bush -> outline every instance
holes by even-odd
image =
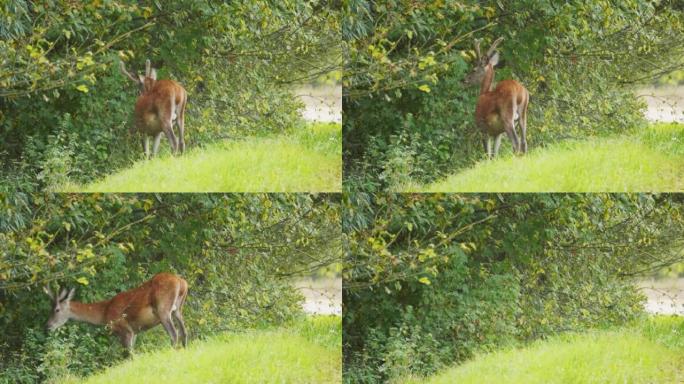
[[[458,7],[448,3],[394,3],[390,6],[381,1],[354,1],[346,15],[343,34],[349,48],[343,107],[344,119],[345,176],[355,185],[369,191],[395,188],[396,177],[387,177],[388,172],[401,174],[400,180],[411,179],[424,184],[471,165],[484,156],[482,137],[475,125],[473,116],[479,89],[465,87],[461,82],[474,63],[473,40],[482,38],[485,49],[498,37],[506,39],[499,47],[503,61],[497,69],[495,80],[516,78],[530,91],[528,126],[529,144],[533,148],[571,138],[582,138],[620,133],[644,126],[641,110],[646,106],[633,95],[633,85],[649,82],[680,65],[677,52],[682,46],[684,12],[680,7],[653,1],[635,1],[624,7],[609,1],[558,5],[550,0],[529,0],[505,4],[491,0],[459,2]],[[402,164],[396,164],[396,153],[409,149]],[[508,151],[510,146],[505,138],[503,149]]]
[[[287,323],[301,315],[301,294],[291,285],[290,278],[340,261],[339,214],[335,196],[294,194],[202,195],[167,194],[162,196],[152,195],[39,194],[26,196],[0,195],[0,201],[8,215],[0,220],[0,264],[5,265],[0,282],[0,326],[3,330],[0,357],[1,382],[33,383],[67,375],[86,376],[124,359],[123,348],[108,329],[74,321],[48,335],[45,326],[50,310],[50,299],[41,291],[44,284],[78,287],[75,300],[86,302],[105,300],[120,292],[136,287],[159,272],[171,271],[188,280],[189,293],[184,312],[190,339],[206,338],[223,331],[232,332]],[[169,338],[161,326],[139,335],[136,351],[146,351],[169,345]]]
[[[643,298],[630,277],[659,269],[682,258],[671,250],[671,242],[684,227],[681,214],[683,201],[678,196],[593,194],[587,195],[535,194],[477,195],[359,194],[347,198],[343,225],[347,238],[343,313],[345,372],[345,381],[367,383],[383,382],[413,375],[428,375],[447,365],[465,360],[477,352],[545,337],[559,332],[627,322],[641,313]]]

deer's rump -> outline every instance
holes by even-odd
[[[482,132],[491,136],[497,136],[505,132],[505,126],[502,117],[507,118],[510,114],[515,121],[519,118],[522,109],[526,106],[529,97],[527,91],[521,84],[514,80],[504,80],[499,83],[495,89],[480,95],[476,106],[475,117],[476,124]]]

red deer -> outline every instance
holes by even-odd
[[[124,63],[120,61],[120,71],[140,87],[140,95],[137,100],[134,113],[135,119],[134,128],[144,135],[143,142],[143,147],[146,157],[149,158],[149,137],[154,136],[153,155],[157,154],[162,134],[166,134],[173,153],[179,151],[183,153],[185,149],[184,132],[184,115],[187,98],[186,90],[178,83],[172,80],[156,80],[156,69],[152,69],[149,58],[146,62],[146,70],[145,75],[134,76],[125,69]],[[174,134],[173,130],[174,120],[178,127],[178,139]]]
[[[57,296],[51,292],[48,286],[44,289],[53,302],[52,313],[47,323],[47,331],[53,331],[63,325],[71,319],[109,327],[117,335],[129,354],[132,354],[137,333],[147,330],[161,323],[171,338],[173,347],[177,346],[178,336],[172,317],[178,322],[182,346],[187,346],[187,335],[183,319],[182,310],[188,291],[187,281],[177,276],[169,273],[159,273],[139,287],[120,293],[108,300],[92,303],[85,303],[72,301],[76,288],[69,289],[62,289]]]
[[[490,159],[498,153],[503,133],[506,133],[511,141],[515,153],[527,153],[526,129],[529,94],[525,87],[517,81],[510,79],[499,82],[495,88],[493,87],[494,69],[498,62],[499,56],[496,47],[504,38],[500,37],[494,42],[485,55],[480,53],[480,40],[475,40],[475,50],[477,57],[476,67],[466,77],[464,82],[469,85],[481,83],[480,93],[475,110],[475,123],[485,136],[483,142],[485,150]],[[521,138],[517,135],[514,124],[517,119],[521,130]],[[492,139],[496,139],[492,156]]]

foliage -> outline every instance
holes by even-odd
[[[251,331],[241,334],[222,334],[201,342],[193,343],[186,351],[167,350],[148,353],[85,380],[73,378],[57,381],[61,383],[116,383],[164,381],[170,383],[208,382],[253,383],[339,383],[341,372],[341,338],[336,339],[338,344],[320,343],[316,340],[328,339],[330,334],[340,334],[341,324],[339,317],[321,319],[319,318],[297,320],[291,327]]]
[[[0,326],[3,330],[0,346],[0,370],[11,382],[28,383],[46,380],[67,372],[79,375],[87,375],[119,361],[123,356],[119,342],[104,328],[81,323],[70,323],[49,336],[43,329],[50,309],[49,298],[41,291],[45,284],[79,287],[75,299],[86,302],[104,300],[120,292],[134,287],[161,271],[175,272],[188,280],[190,290],[184,312],[191,339],[203,338],[221,331],[234,331],[287,321],[300,313],[301,296],[290,284],[292,276],[307,275],[323,267],[340,261],[339,204],[336,196],[297,194],[245,194],[223,195],[201,194],[126,195],[100,194],[0,195],[0,206],[7,215],[0,216]],[[169,338],[160,326],[138,337],[137,351],[154,350],[169,344]]]
[[[617,192],[642,191],[679,191],[684,189],[684,173],[681,165],[684,160],[684,126],[677,124],[659,124],[645,129],[636,134],[590,140],[573,140],[534,150],[524,157],[502,156],[493,161],[483,160],[473,167],[426,186],[414,184],[410,181],[396,186],[404,190],[442,192],[452,191],[461,192],[481,191],[498,192],[596,192],[613,191]]]
[[[250,138],[245,140],[226,141],[206,146],[200,150],[190,150],[182,158],[166,154],[152,160],[141,160],[121,172],[108,175],[85,186],[62,183],[55,189],[72,192],[197,192],[227,191],[238,192],[292,192],[296,191],[317,192],[331,192],[341,190],[341,126],[337,124],[326,124],[319,123],[297,128],[290,133],[269,137]]]
[[[471,361],[426,380],[415,379],[403,381],[407,383],[489,383],[504,382],[513,384],[522,383],[582,383],[595,382],[664,383],[671,383],[679,381],[684,373],[679,367],[683,341],[680,330],[684,325],[680,317],[650,319],[635,327],[631,326],[613,330],[595,330],[588,333],[564,335],[535,343],[522,349],[513,349],[476,357]],[[671,347],[676,339],[677,347]]]
[[[150,58],[160,77],[177,79],[187,89],[189,97],[186,123],[189,145],[196,146],[230,136],[247,136],[270,132],[281,132],[297,123],[300,104],[290,93],[293,84],[315,80],[340,66],[338,7],[321,0],[257,1],[242,0],[229,2],[176,0],[170,1],[99,1],[87,3],[58,0],[37,3],[23,0],[14,0],[0,4],[0,55],[5,58],[0,65],[0,158],[6,179],[23,175],[23,185],[38,188],[69,178],[76,182],[86,182],[127,165],[141,156],[137,137],[127,134],[138,89],[118,71],[118,61],[124,61],[130,70],[141,72],[145,58]]]
[[[500,49],[504,63],[496,70],[496,79],[514,78],[522,82],[530,92],[529,142],[533,149],[568,138],[582,138],[629,130],[642,125],[641,104],[632,93],[632,85],[649,81],[684,66],[684,10],[678,2],[649,0],[573,2],[560,3],[550,0],[501,1],[417,2],[357,0],[349,2],[343,26],[343,35],[348,47],[344,100],[344,161],[350,189],[376,190],[395,186],[401,177],[382,177],[388,173],[397,172],[425,184],[483,158],[481,139],[472,119],[476,97],[476,89],[466,89],[461,82],[474,60],[473,42],[475,38],[483,39],[483,47],[487,47],[498,37],[505,37]],[[407,153],[411,165],[395,171],[396,153]]]
[[[445,365],[468,358],[476,351],[488,350],[517,341],[531,340],[567,330],[579,330],[599,324],[622,323],[641,312],[641,296],[631,282],[631,277],[650,273],[683,259],[680,233],[684,228],[683,201],[679,195],[606,194],[509,194],[457,195],[389,194],[377,195],[358,193],[346,196],[343,226],[347,244],[343,291],[345,378],[348,382],[374,383],[406,376],[431,374]]]

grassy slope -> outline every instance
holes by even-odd
[[[333,316],[321,316],[284,328],[273,330],[252,331],[242,334],[224,334],[205,341],[194,341],[184,350],[173,350],[169,348],[155,352],[136,355],[133,359],[83,380],[76,378],[65,378],[60,384],[153,383],[174,384],[179,383],[341,383],[341,318]]]
[[[447,192],[583,192],[606,191],[684,191],[684,125],[670,124],[660,124],[650,127],[638,135],[613,138],[598,138],[588,141],[580,141],[558,144],[546,148],[533,150],[524,157],[507,156],[491,161],[483,161],[469,169],[427,186],[414,185],[403,188],[412,191]]]
[[[328,192],[341,190],[341,126],[337,124],[324,124],[318,123],[306,127],[294,135],[265,138],[251,138],[239,141],[227,141],[211,145],[206,148],[193,150],[180,157],[164,156],[148,161],[141,160],[129,168],[86,186],[65,185],[64,190],[82,192],[294,192],[303,191]]]
[[[507,350],[479,356],[464,364],[425,380],[415,378],[406,380],[406,384],[474,383],[481,384],[493,383],[521,384],[602,383],[674,383],[684,381],[684,319],[675,317],[660,317],[646,321],[642,324],[614,330],[593,331],[580,334],[567,334],[534,343],[525,348]]]

